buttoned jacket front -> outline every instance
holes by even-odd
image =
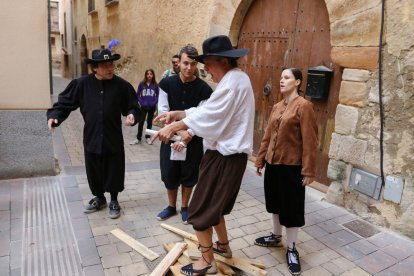
[[[276,164],[291,165],[302,165],[302,176],[314,177],[316,173],[316,156],[318,143],[317,128],[315,116],[312,103],[302,97],[298,96],[287,104],[284,100],[274,105],[268,123],[264,136],[261,143],[259,151],[256,158],[256,167],[263,167],[265,161],[272,165]]]

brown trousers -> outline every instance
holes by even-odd
[[[207,150],[201,162],[198,183],[196,186],[193,196],[189,205],[189,214],[188,221],[196,231],[202,231],[207,229],[212,226],[218,225],[222,216],[230,213],[235,203],[246,167],[247,163],[247,154],[243,153],[224,156],[217,151],[211,150]]]

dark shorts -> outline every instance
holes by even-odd
[[[96,154],[85,151],[85,164],[87,177],[89,186],[93,195],[97,196],[99,195],[103,195],[104,192],[120,192],[124,190],[125,166],[125,155],[124,151],[116,153],[106,154]]]
[[[177,189],[181,185],[188,187],[192,187],[196,185],[198,180],[199,171],[199,167],[201,160],[203,156],[203,146],[202,139],[195,136],[191,142],[187,146],[187,153],[185,161],[174,161],[170,160],[171,150],[171,143],[166,144],[162,143],[160,150],[160,160],[161,178],[165,185],[167,189]]]
[[[301,173],[302,166],[288,165],[270,165],[266,162],[264,181],[266,208],[269,213],[279,214],[280,224],[286,227],[302,227],[305,223],[304,213],[305,211],[305,187],[301,185],[303,177]]]
[[[207,229],[212,226],[218,225],[222,216],[229,214],[233,208],[238,194],[247,163],[247,154],[243,153],[224,156],[217,151],[207,150],[200,165],[200,172],[198,184],[196,187],[189,205],[189,214],[188,221],[196,231],[202,231]]]

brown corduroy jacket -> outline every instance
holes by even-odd
[[[263,167],[266,160],[269,164],[298,165],[302,165],[302,176],[314,177],[316,173],[316,156],[318,144],[318,138],[316,121],[312,103],[300,96],[287,103],[284,100],[274,105],[271,113],[265,133],[262,139],[261,146],[256,158],[256,167]]]

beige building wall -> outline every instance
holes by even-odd
[[[3,67],[0,77],[0,109],[44,109],[50,106],[49,60],[48,39],[48,16],[47,1],[38,1],[23,0],[19,1],[3,1],[0,5],[0,17],[3,24],[0,24],[0,51],[2,53],[2,63],[8,65]]]
[[[54,166],[53,147],[51,135],[47,129],[45,111],[51,105],[50,96],[49,46],[48,21],[48,1],[20,0],[22,1],[0,1],[0,51],[2,55],[2,65],[0,72],[0,179],[27,177],[37,175],[49,175],[55,173]]]

